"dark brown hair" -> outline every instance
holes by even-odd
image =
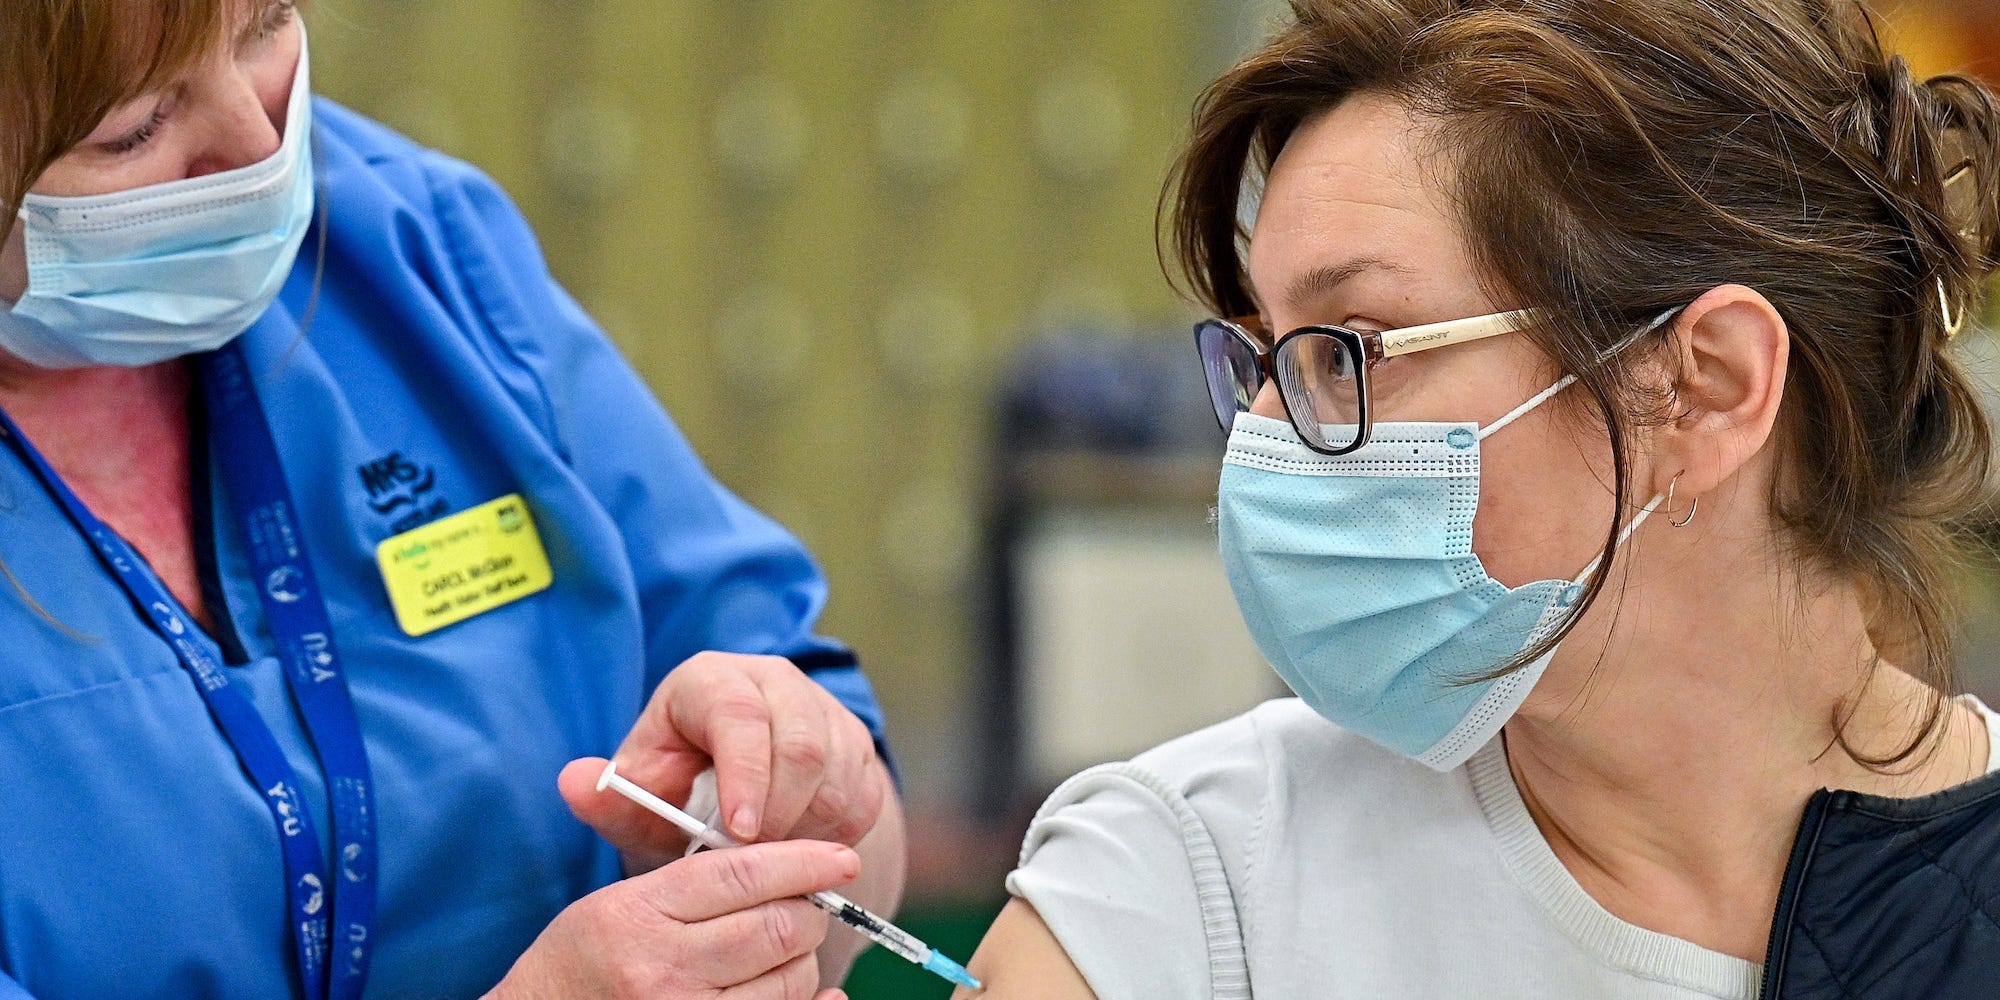
[[[2000,123],[1990,91],[1961,77],[1915,81],[1903,60],[1884,51],[1864,4],[1842,0],[1293,0],[1293,23],[1207,89],[1164,204],[1171,217],[1163,232],[1195,295],[1224,317],[1255,311],[1245,271],[1241,206],[1297,127],[1359,92],[1389,94],[1433,125],[1475,259],[1496,298],[1542,306],[1553,320],[1529,335],[1588,392],[1611,439],[1618,515],[1606,532],[1605,557],[1562,631],[1499,668],[1509,671],[1551,649],[1604,590],[1616,539],[1631,505],[1627,443],[1632,420],[1664,418],[1671,403],[1635,384],[1629,366],[1592,360],[1644,321],[1729,282],[1754,286],[1775,305],[1791,329],[1791,359],[1777,439],[1783,453],[1770,505],[1801,565],[1863,584],[1876,646],[1941,692],[1953,691],[1962,528],[1983,499],[1990,456],[1989,432],[1974,389],[1948,351],[1945,313],[1968,313],[1996,259]],[[1856,759],[1881,768],[1909,759],[1942,725],[1941,694],[1924,733],[1894,756]]]
[[[7,0],[0,4],[0,210],[0,239],[12,230],[13,212],[31,186],[52,163],[88,136],[112,109],[185,73],[227,38],[229,22],[244,0]]]

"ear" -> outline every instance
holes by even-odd
[[[1653,433],[1655,493],[1665,493],[1678,473],[1680,496],[1700,496],[1728,480],[1765,447],[1771,437],[1783,397],[1789,354],[1789,327],[1771,303],[1757,291],[1741,285],[1724,285],[1708,291],[1684,310],[1672,327],[1679,371],[1674,387],[1673,420]]]

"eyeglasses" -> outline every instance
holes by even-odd
[[[1540,310],[1527,309],[1378,332],[1358,331],[1339,326],[1311,326],[1293,330],[1267,350],[1248,330],[1262,328],[1257,319],[1208,319],[1195,327],[1195,338],[1218,423],[1227,432],[1238,414],[1249,410],[1266,379],[1275,379],[1290,421],[1309,448],[1332,457],[1352,452],[1368,444],[1372,427],[1368,372],[1383,359],[1519,331],[1541,319]]]

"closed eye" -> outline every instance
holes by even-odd
[[[169,112],[168,105],[164,102],[154,110],[140,126],[123,136],[103,144],[101,148],[114,155],[125,155],[135,151],[153,139],[167,120]]]

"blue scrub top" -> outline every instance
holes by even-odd
[[[706,649],[790,655],[882,737],[880,709],[848,651],[813,632],[826,585],[799,542],[715,482],[640,380],[547,272],[525,220],[488,178],[323,100],[317,103],[315,143],[326,223],[323,279],[309,331],[298,326],[313,295],[317,226],[277,306],[243,336],[340,643],[374,774],[381,880],[368,997],[472,997],[491,987],[561,907],[618,876],[616,854],[566,810],[554,782],[565,761],[615,749],[664,673]],[[300,997],[278,837],[266,805],[212,721],[191,678],[34,477],[9,450],[0,449],[0,560],[21,585],[0,587],[0,997]],[[527,497],[555,573],[551,589],[417,639],[399,630],[374,558],[378,542],[417,525],[516,491]],[[289,697],[214,462],[202,454],[197,472],[198,551],[213,560],[209,609],[224,620],[215,641],[286,751],[324,836],[329,814],[324,782]]]

